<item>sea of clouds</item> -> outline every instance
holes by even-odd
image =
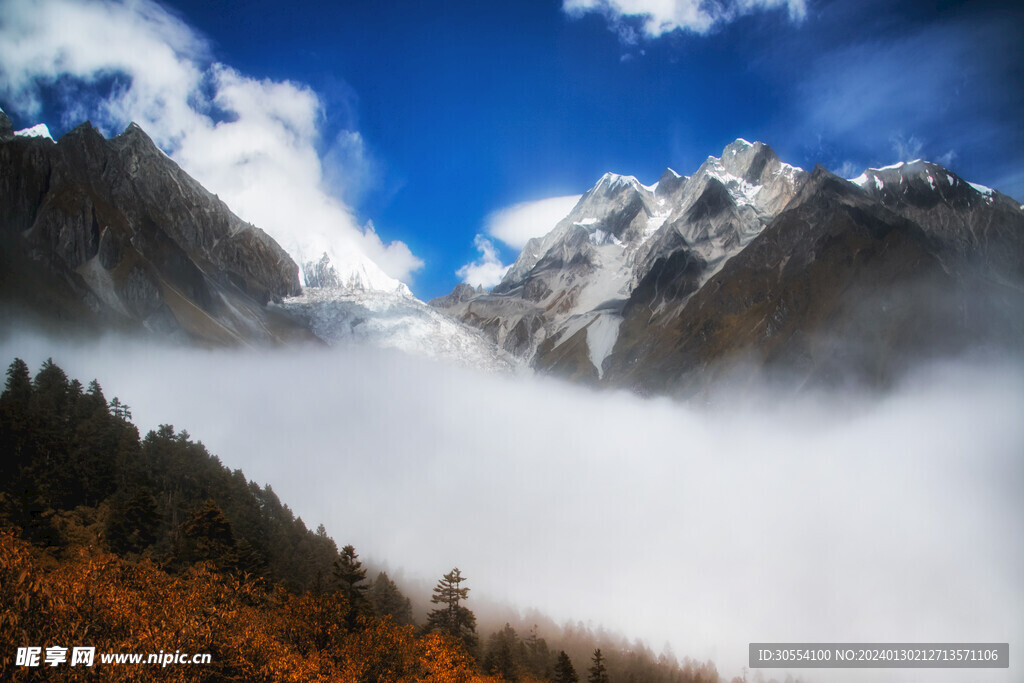
[[[966,361],[929,365],[886,394],[778,393],[769,388],[718,391],[710,402],[686,404],[610,391],[594,392],[549,379],[481,374],[378,350],[303,348],[273,351],[198,351],[107,338],[85,342],[10,331],[0,342],[3,359],[22,357],[34,371],[50,356],[74,378],[99,380],[107,396],[127,402],[142,433],[164,422],[186,430],[230,466],[271,487],[312,529],[322,522],[339,544],[353,543],[362,557],[425,587],[458,565],[477,599],[539,610],[558,623],[578,620],[647,641],[656,650],[668,642],[677,655],[714,660],[727,679],[741,671],[749,642],[1010,642],[1011,651],[1024,641],[1024,420],[1024,365],[1016,361]],[[978,672],[931,670],[805,671],[803,680],[980,680]],[[1012,669],[984,671],[986,681],[1012,681]]]

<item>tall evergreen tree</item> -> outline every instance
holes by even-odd
[[[235,565],[234,557],[235,541],[231,525],[215,501],[209,498],[207,501],[196,508],[182,526],[182,533],[185,539],[185,550],[183,559],[190,563],[198,561],[211,561],[223,568]]]
[[[373,610],[366,596],[368,587],[365,583],[367,570],[363,568],[353,545],[344,546],[334,564],[334,576],[339,590],[345,598],[348,608],[345,619],[350,630],[356,627],[359,615],[367,615]]]
[[[484,670],[491,675],[499,676],[503,681],[518,681],[520,677],[520,663],[522,652],[521,643],[515,631],[507,622],[503,628],[495,632],[487,639],[486,652],[483,662]]]
[[[607,670],[604,657],[599,648],[595,650],[592,660],[593,664],[589,669],[589,674],[587,679],[587,683],[610,683],[610,679]]]
[[[405,625],[414,624],[411,603],[408,597],[403,594],[395,583],[384,571],[377,576],[368,592],[368,596],[376,614],[381,617],[390,616],[398,624]]]
[[[42,414],[46,419],[62,423],[66,421],[69,383],[67,376],[63,370],[53,362],[52,358],[48,358],[42,365],[33,382],[33,399],[36,411]]]
[[[17,477],[22,466],[30,463],[33,459],[35,441],[29,407],[32,399],[32,385],[29,368],[21,358],[15,358],[8,368],[5,388],[0,398],[0,445],[4,450],[4,455],[0,460],[0,481],[11,482]]]
[[[523,665],[530,674],[537,678],[544,680],[550,679],[553,656],[544,638],[539,637],[536,624],[531,629],[529,635],[522,640],[523,652]]]
[[[457,567],[442,577],[434,589],[431,602],[441,606],[428,613],[428,630],[446,633],[462,641],[471,654],[476,648],[477,638],[475,631],[476,623],[475,614],[460,603],[468,599],[469,589],[459,585],[465,580],[460,571]]]
[[[554,671],[554,683],[578,683],[579,679],[577,674],[567,653],[564,650],[559,652]]]
[[[7,378],[2,398],[4,402],[16,402],[27,407],[32,394],[32,385],[30,371],[26,363],[21,358],[15,358],[8,368],[6,374]]]

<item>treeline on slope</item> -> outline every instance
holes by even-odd
[[[173,569],[203,559],[216,560],[220,565],[259,575],[294,590],[307,590],[328,578],[339,550],[322,527],[312,533],[270,489],[248,481],[240,470],[231,471],[186,432],[165,424],[140,439],[128,406],[115,397],[108,402],[95,379],[85,388],[48,359],[33,379],[25,362],[17,359],[8,367],[6,388],[0,400],[0,440],[6,453],[0,464],[0,518],[21,528],[26,541],[58,548],[77,542],[96,541],[113,553],[148,557],[162,566]]]
[[[213,665],[170,667],[145,673],[152,680],[539,681],[626,681],[717,682],[714,665],[654,657],[646,648],[613,647],[585,629],[551,629],[552,646],[533,629],[523,638],[509,623],[480,641],[461,571],[454,569],[437,582],[425,624],[417,628],[410,601],[383,571],[371,581],[352,545],[339,550],[322,525],[313,533],[269,489],[248,481],[240,470],[229,470],[199,442],[165,424],[142,438],[131,420],[131,408],[116,397],[108,401],[96,380],[85,387],[48,359],[33,378],[21,359],[10,364],[0,405],[0,640],[12,647],[1,655],[6,680],[32,680],[42,669],[14,666],[14,646],[93,646],[97,652],[209,652]],[[65,667],[48,670],[46,680],[77,680],[89,676],[89,669]],[[139,670],[111,665],[102,675],[111,680],[134,680]]]

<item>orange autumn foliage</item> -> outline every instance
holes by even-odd
[[[80,548],[56,565],[42,552],[3,529],[0,533],[0,642],[4,643],[0,680],[31,681],[44,673],[47,681],[103,680],[108,681],[375,681],[459,683],[494,680],[477,674],[474,662],[458,642],[435,634],[418,637],[411,626],[398,626],[389,619],[363,618],[357,629],[345,630],[346,602],[339,593],[294,594],[279,588],[269,591],[262,585],[218,572],[209,564],[197,564],[179,576],[169,575],[147,560],[133,563],[113,555]],[[97,655],[93,667],[62,665],[52,668],[14,666],[16,647],[95,646]],[[100,663],[100,653],[155,653],[160,652],[211,653],[211,664],[146,665]]]

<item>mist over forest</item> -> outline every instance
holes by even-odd
[[[168,422],[205,444],[223,463],[272,488],[312,529],[322,522],[339,545],[354,544],[364,559],[414,583],[428,584],[456,564],[467,578],[474,600],[541,612],[558,623],[579,621],[641,639],[658,652],[667,643],[676,655],[713,660],[726,681],[741,671],[749,642],[1020,642],[1024,632],[1024,551],[1017,540],[1024,534],[1024,421],[1024,367],[1019,358],[980,358],[923,365],[887,392],[782,392],[768,386],[719,389],[690,403],[587,390],[550,379],[483,374],[376,350],[306,348],[272,351],[206,351],[134,342],[112,336],[83,342],[9,330],[0,342],[4,358],[21,357],[34,369],[49,356],[72,377],[99,379],[107,396],[123,398],[142,432]],[[803,680],[966,680],[961,670],[828,670],[827,677],[800,675]],[[1010,681],[1009,670],[989,670],[983,680]]]

